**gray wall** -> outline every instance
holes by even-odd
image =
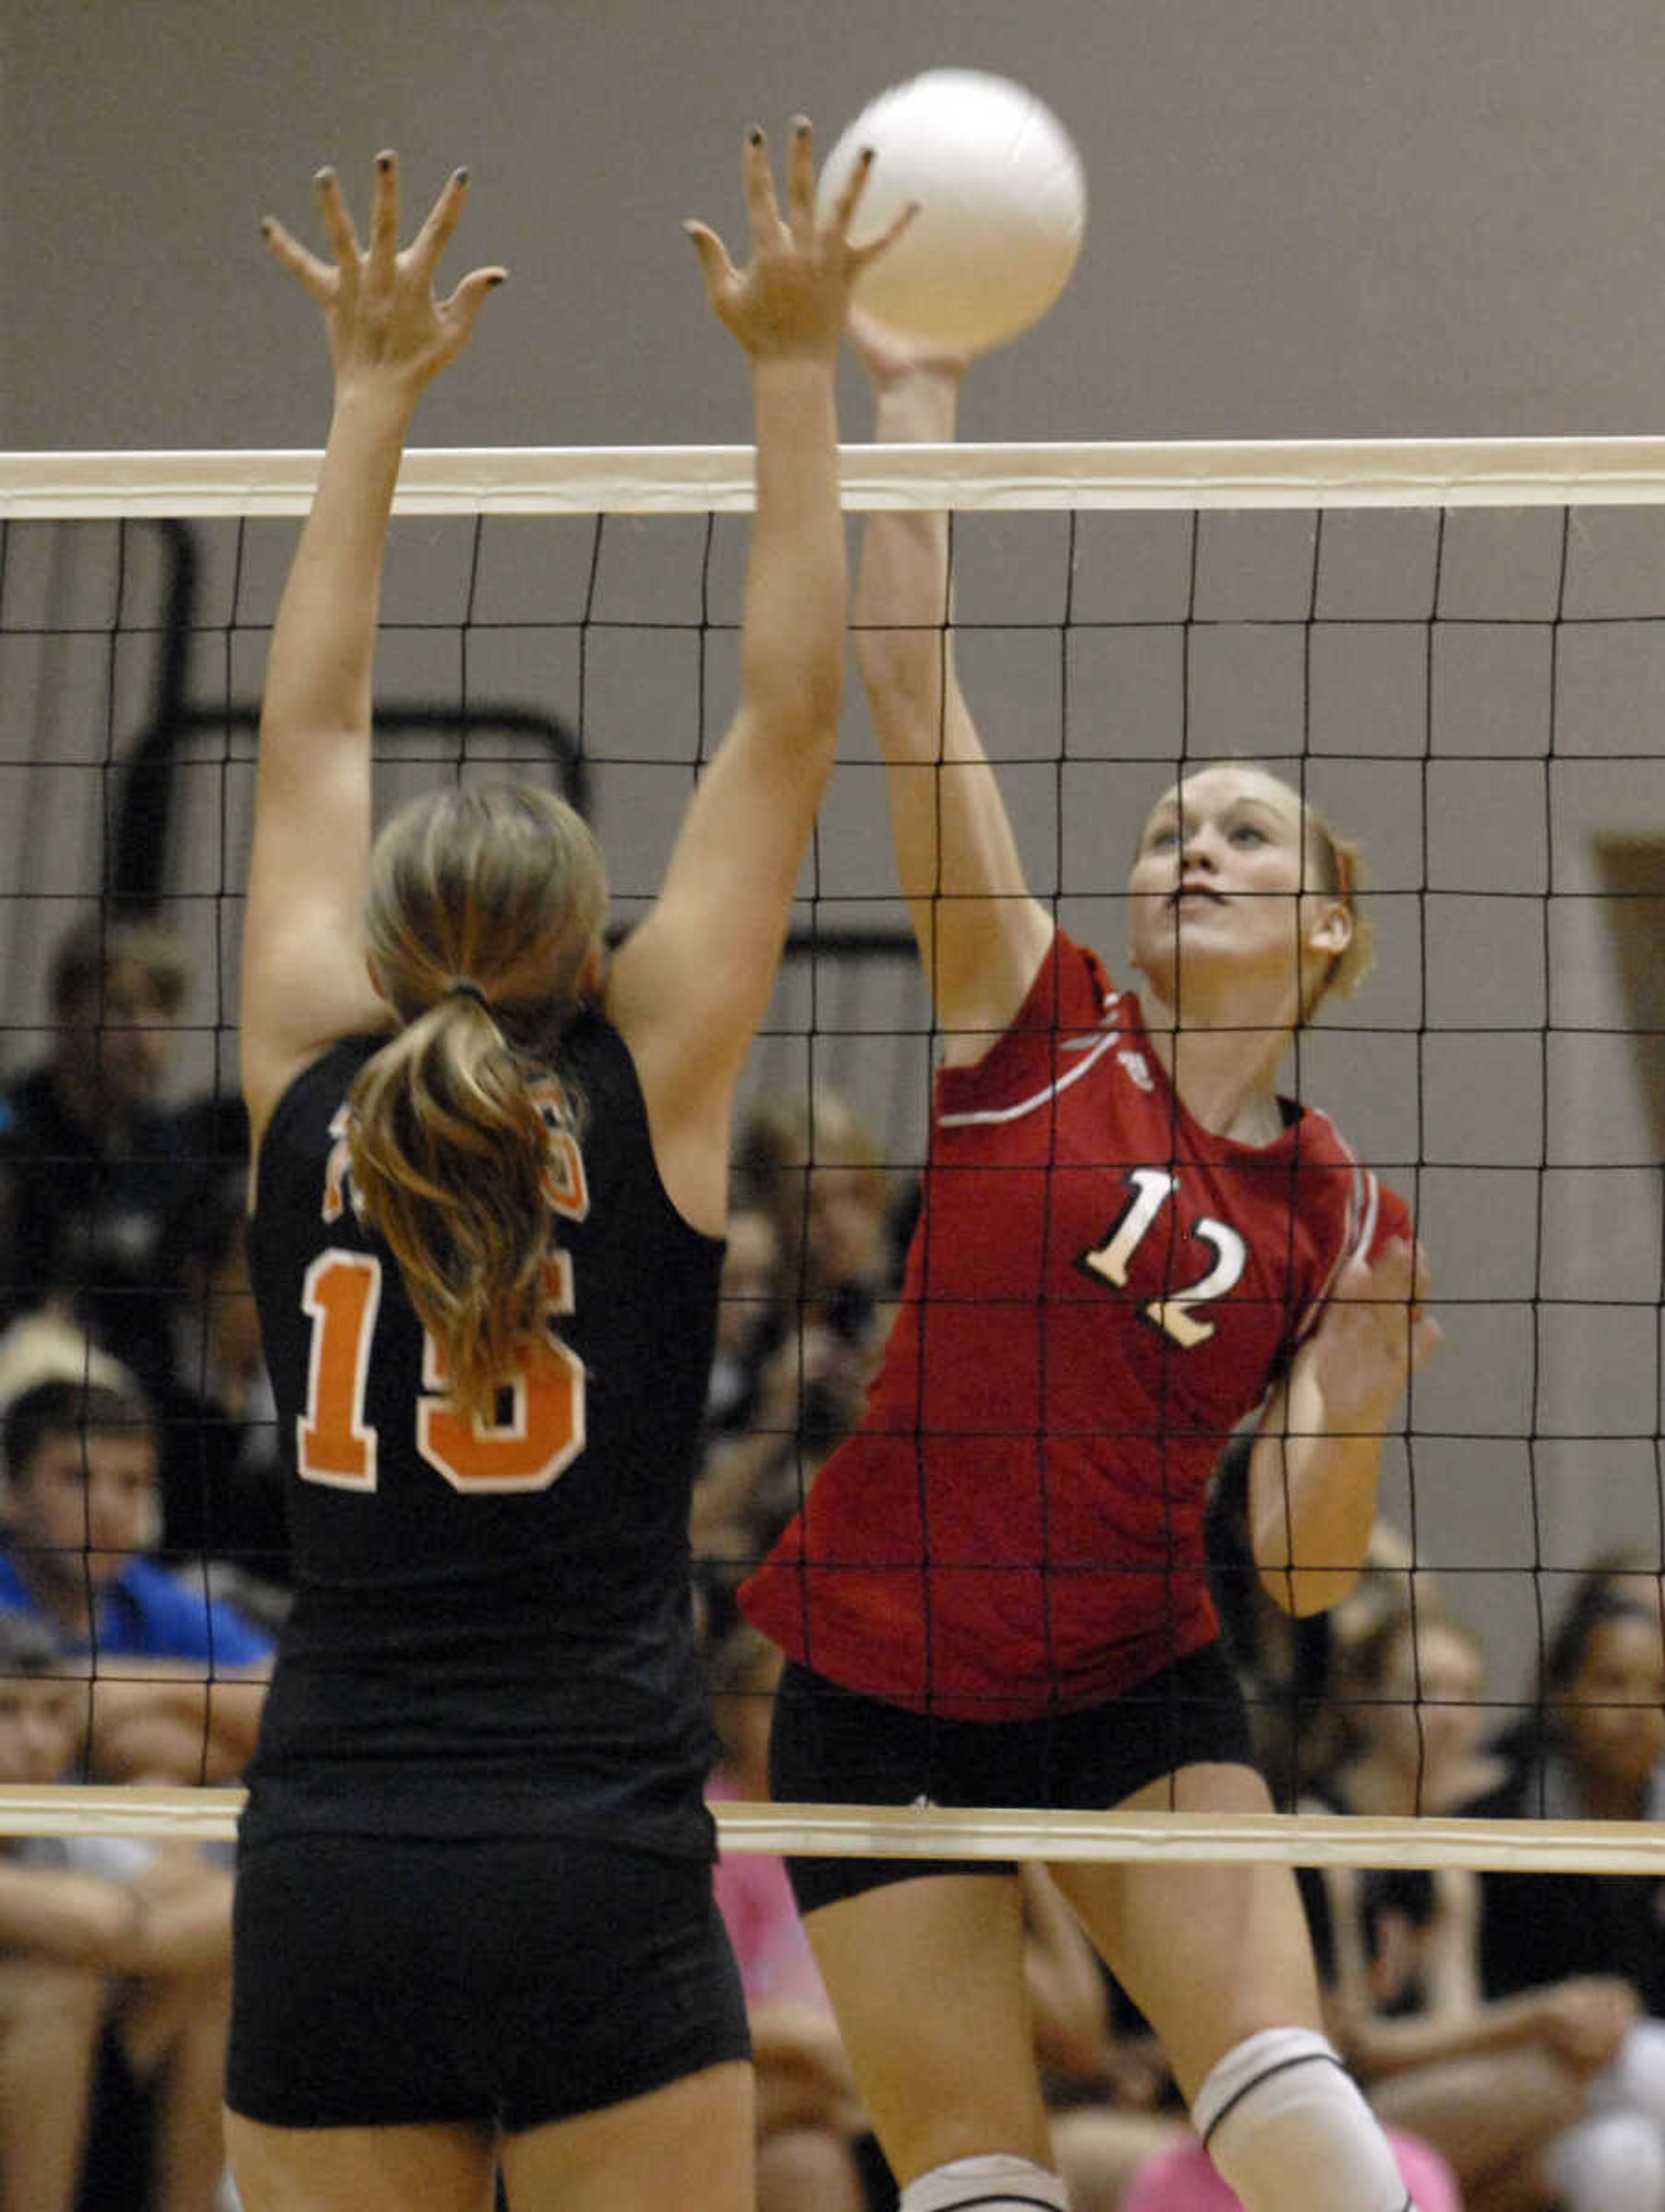
[[[310,170],[334,159],[361,203],[375,147],[400,148],[413,205],[461,158],[478,180],[455,268],[499,257],[515,271],[468,356],[424,402],[422,444],[693,444],[747,436],[745,382],[730,343],[705,317],[678,217],[698,211],[739,241],[739,131],[807,106],[831,134],[882,84],[937,62],[1004,70],[1047,97],[1080,144],[1093,201],[1081,267],[1048,323],[968,380],[965,434],[994,440],[1644,432],[1656,428],[1665,296],[1657,272],[1665,14],[1642,1],[1450,0],[1385,9],[1350,0],[1044,0],[756,9],[502,4],[409,14],[348,0],[335,7],[62,6],[7,24],[0,162],[5,324],[0,447],[314,446],[327,391],[311,313],[266,263],[253,223],[268,207],[308,227]],[[1564,559],[1556,515],[1428,518],[1307,517],[1212,518],[1199,544],[1198,629],[1182,643],[1190,547],[1175,518],[1086,526],[1076,560],[1074,639],[1010,625],[1060,619],[1068,547],[1057,518],[985,518],[962,532],[967,677],[1008,779],[1035,880],[1117,958],[1119,879],[1131,821],[1179,749],[1283,754],[1306,726],[1316,796],[1371,849],[1384,945],[1377,978],[1339,1024],[1303,1047],[1301,1081],[1419,1203],[1452,1342],[1418,1391],[1413,1486],[1395,1453],[1388,1502],[1494,1642],[1502,1687],[1522,1680],[1555,1575],[1620,1539],[1660,1549],[1656,1054],[1633,1045],[1598,845],[1616,834],[1665,838],[1657,706],[1665,530],[1654,514],[1581,515]],[[144,717],[154,642],[107,635],[119,575],[113,531],[14,527],[0,618],[0,833],[7,1020],[38,1019],[41,949],[97,881],[107,769]],[[471,644],[470,685],[584,715],[601,827],[628,908],[655,877],[698,733],[695,638],[627,626],[578,645],[572,630],[481,632]],[[895,1158],[916,1156],[927,1049],[916,979],[902,964],[816,976],[787,981],[756,1080],[799,1080],[809,1061],[857,1089]],[[247,786],[241,743],[218,744],[192,772],[172,875],[204,955],[186,1074],[223,1073]],[[200,696],[252,697],[290,525],[208,529]],[[856,706],[809,887],[838,922],[894,925],[869,739]],[[698,614],[698,523],[609,526],[600,605],[625,625]],[[501,523],[487,532],[486,619],[570,614],[589,543],[581,527]],[[393,625],[448,618],[463,602],[467,532],[401,524],[387,593]],[[460,683],[454,636],[395,626],[383,651],[383,687],[451,700]],[[155,549],[136,536],[120,556],[124,618],[155,620]],[[706,721],[727,711],[732,656],[720,635],[706,651]],[[742,533],[717,536],[715,606],[730,616]],[[39,1040],[14,1028],[3,1058],[15,1066]],[[845,434],[866,428],[852,372]]]

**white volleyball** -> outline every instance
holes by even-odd
[[[1035,94],[1004,78],[973,70],[943,69],[926,72],[881,94],[845,130],[823,165],[819,202],[824,216],[863,146],[875,149],[875,166],[851,229],[858,239],[871,235],[912,201],[920,210],[902,236],[864,272],[855,294],[857,304],[893,330],[915,342],[956,353],[978,353],[1011,339],[1047,312],[1066,284],[1079,254],[1086,212],[1085,183],[1076,148],[1058,118]]]

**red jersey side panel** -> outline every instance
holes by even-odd
[[[1271,1146],[1248,1148],[1203,1129],[1185,1112],[1147,1046],[1136,999],[1113,992],[1095,957],[1059,932],[1012,1027],[976,1066],[939,1071],[923,1201],[893,1329],[860,1426],[819,1471],[807,1506],[740,1593],[746,1613],[792,1656],[850,1688],[958,1718],[1015,1718],[1094,1705],[1133,1686],[1212,1637],[1216,1624],[1205,1580],[1201,1523],[1208,1479],[1226,1437],[1261,1401],[1318,1316],[1327,1286],[1346,1257],[1409,1230],[1405,1207],[1359,1165],[1323,1114],[1300,1112]]]

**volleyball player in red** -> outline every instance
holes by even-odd
[[[1320,1114],[1281,1099],[1274,1071],[1297,1025],[1360,962],[1350,855],[1287,784],[1248,764],[1187,769],[1140,830],[1128,890],[1137,996],[1117,988],[1027,890],[1003,802],[956,679],[941,623],[948,603],[945,518],[893,512],[868,520],[855,618],[861,668],[886,762],[898,861],[943,1034],[929,1160],[898,1321],[860,1429],[820,1471],[805,1510],[741,1593],[745,1609],[789,1654],[775,1721],[771,1784],[778,1799],[1258,1812],[1270,1808],[1205,1586],[1201,1518],[1210,1468],[1233,1426],[1257,1416],[1251,1499],[1259,1569],[1286,1608],[1316,1611],[1350,1587],[1374,1517],[1380,1442],[1412,1371],[1438,1340],[1407,1215]],[[1186,1867],[1150,1863],[1052,1868],[1111,1968],[1155,2027],[1217,2164],[1251,2212],[1401,2212],[1406,2194],[1380,2130],[1320,2032],[1318,1988],[1292,1873],[1283,1866]],[[986,1865],[827,1858],[796,1862],[795,1885],[869,2111],[912,2212],[1063,2206],[1031,2057],[1015,1874]],[[961,363],[927,362],[859,321],[885,442],[952,438]]]
[[[604,964],[605,878],[587,826],[546,789],[458,784],[413,803],[371,841],[371,669],[387,515],[419,388],[460,349],[498,270],[476,270],[441,304],[430,280],[465,198],[460,173],[401,252],[393,157],[381,155],[366,251],[329,172],[319,179],[330,262],[268,226],[275,252],[322,309],[335,364],[335,402],[320,481],[276,619],[265,696],[243,962],[241,1074],[256,1152],[252,1267],[289,1466],[297,1595],[280,1644],[239,1838],[227,2137],[246,2212],[482,2212],[499,2159],[510,2205],[579,2212],[750,2212],[752,2123],[744,2003],[711,1896],[712,1827],[700,1796],[711,1746],[692,1638],[686,1523],[715,1331],[733,1088],[776,969],[798,866],[833,752],[842,681],[846,570],[837,490],[834,367],[850,281],[872,251],[846,240],[860,178],[819,223],[808,125],[798,125],[780,215],[760,132],[744,157],[754,255],[739,272],[711,232],[691,225],[711,306],[752,357],[759,496],[745,594],[739,711],[688,803],[655,908]]]

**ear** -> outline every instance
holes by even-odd
[[[585,957],[578,978],[578,997],[581,1003],[589,1003],[598,1000],[601,995],[607,968],[607,952],[603,942],[598,939]]]
[[[1333,957],[1339,957],[1351,944],[1354,933],[1353,916],[1345,901],[1327,898],[1323,903],[1318,916],[1308,927],[1307,939],[1309,949]]]
[[[365,955],[365,969],[373,991],[384,1004],[391,1005],[379,970],[373,956],[368,951]]]

